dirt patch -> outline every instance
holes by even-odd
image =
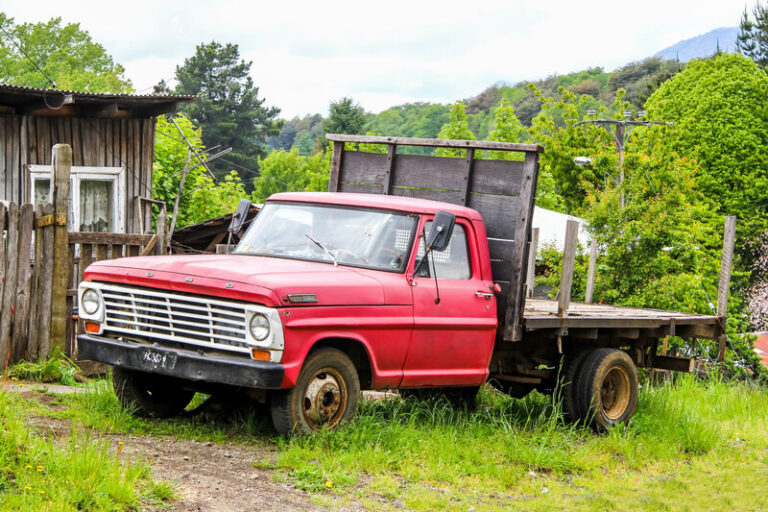
[[[124,435],[114,435],[115,443],[123,442],[122,455],[137,460],[147,460],[152,466],[157,477],[177,482],[180,499],[173,504],[173,510],[184,511],[219,512],[256,510],[271,511],[304,511],[317,509],[309,501],[308,494],[295,489],[289,485],[275,482],[271,471],[254,468],[253,461],[260,461],[275,453],[266,448],[146,436]]]
[[[92,430],[92,434],[108,442],[123,459],[139,462],[147,462],[151,465],[155,478],[173,481],[177,484],[178,499],[169,504],[170,510],[197,512],[238,512],[253,511],[278,512],[327,510],[311,502],[309,493],[295,488],[289,484],[276,481],[272,470],[254,466],[254,462],[276,459],[278,453],[274,448],[267,446],[255,446],[229,443],[223,444],[182,439],[170,436],[157,436],[108,433]],[[46,436],[65,438],[71,434],[71,421],[31,413],[28,417],[28,424]],[[28,400],[36,400],[53,409],[60,407],[55,402],[56,397],[46,393],[25,390],[19,394]],[[363,507],[338,498],[331,509],[342,511],[363,511]]]

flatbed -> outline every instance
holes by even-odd
[[[655,337],[669,335],[684,335],[695,329],[698,337],[703,338],[716,339],[719,333],[720,319],[716,316],[643,308],[624,307],[602,304],[571,303],[566,316],[562,317],[558,316],[558,302],[553,300],[539,299],[526,299],[523,324],[526,332],[530,333],[543,330],[565,328],[570,330],[587,329],[624,329],[631,328],[647,330],[646,335]]]

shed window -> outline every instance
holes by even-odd
[[[124,168],[105,168],[83,167],[73,166],[71,170],[70,185],[70,196],[68,216],[68,227],[69,231],[94,232],[125,232],[123,204],[121,193],[124,188]],[[35,205],[51,202],[50,166],[30,166],[31,184],[31,194]]]

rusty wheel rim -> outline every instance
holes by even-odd
[[[629,405],[630,397],[630,387],[631,387],[629,374],[625,368],[621,366],[613,366],[607,373],[603,381],[600,391],[601,406],[604,414],[609,420],[617,420],[623,415]]]
[[[314,430],[320,430],[325,426],[331,428],[337,425],[343,417],[347,407],[348,393],[346,382],[338,371],[333,368],[323,368],[314,373],[305,387],[302,399],[302,412],[307,425]]]

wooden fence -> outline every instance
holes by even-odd
[[[4,368],[18,360],[46,357],[56,346],[69,356],[76,357],[76,347],[73,334],[76,330],[73,314],[77,288],[83,277],[83,272],[93,261],[129,256],[163,253],[167,245],[164,214],[158,221],[158,234],[143,235],[112,233],[67,232],[67,218],[71,161],[71,148],[67,145],[57,145],[53,147],[52,185],[52,203],[35,207],[31,204],[0,204],[0,329],[0,364]]]

